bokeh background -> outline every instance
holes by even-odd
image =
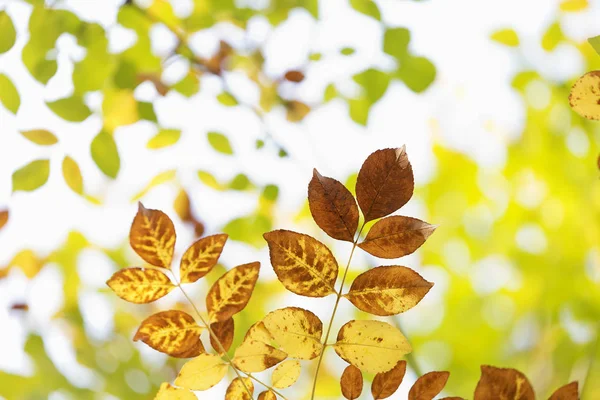
[[[261,234],[276,227],[301,231],[331,245],[341,264],[346,262],[351,245],[332,242],[312,221],[305,196],[313,166],[353,187],[361,162],[375,149],[406,145],[417,185],[414,198],[400,212],[440,226],[419,252],[392,263],[412,267],[436,285],[418,306],[388,321],[398,324],[414,346],[411,368],[400,391],[393,398],[404,398],[418,371],[448,370],[452,373],[444,394],[471,397],[483,364],[516,368],[528,375],[540,398],[572,380],[580,380],[584,399],[600,399],[600,350],[597,345],[600,323],[600,176],[596,164],[600,141],[600,124],[585,120],[570,110],[567,98],[574,79],[600,65],[600,58],[584,40],[600,33],[600,2],[580,0],[424,0],[136,0],[124,5],[124,0],[0,0],[0,208],[9,210],[9,221],[0,231],[0,397],[6,399],[151,399],[162,381],[171,381],[182,364],[131,340],[138,324],[154,311],[186,306],[177,292],[151,305],[136,306],[118,299],[104,284],[116,269],[142,263],[129,247],[126,238],[139,200],[172,216],[178,232],[177,253],[181,254],[202,229],[208,234],[226,231],[230,236],[217,270],[193,286],[192,296],[201,306],[208,286],[227,268],[257,259],[262,262],[260,282],[247,309],[236,317],[236,344],[249,326],[273,309],[293,305],[308,308],[327,321],[334,298],[310,299],[290,294],[275,278]],[[345,364],[330,350],[325,357],[317,398],[340,398],[338,379]],[[300,399],[309,391],[314,363],[306,363],[300,382],[283,392]],[[46,128],[58,139],[53,145],[38,145],[20,132]],[[365,253],[358,253],[351,266],[354,276],[379,262]],[[335,327],[352,318],[366,318],[348,302],[343,302]],[[227,383],[223,382],[198,398],[222,398]],[[184,216],[186,195],[194,218]]]

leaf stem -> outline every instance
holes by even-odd
[[[344,285],[350,265],[354,252],[357,246],[358,241],[366,223],[366,220],[362,225],[354,241],[350,254],[341,282],[339,291],[336,292],[336,300],[328,326],[325,337],[324,341],[322,342],[323,346],[320,353],[314,377],[311,395],[311,400],[314,400],[316,392],[317,383],[319,371],[321,366],[325,350],[329,336],[330,335],[334,320],[339,304],[341,298]]]

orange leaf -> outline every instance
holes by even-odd
[[[434,284],[427,281],[416,272],[409,268],[401,266],[381,266],[360,274],[353,282],[349,292],[343,296],[361,310],[375,315],[386,316],[402,313],[418,304]]]
[[[134,219],[130,232],[130,245],[142,259],[154,266],[165,268],[169,268],[172,260],[176,238],[175,230],[171,220],[164,212],[157,210],[147,209],[139,202],[138,212]]]
[[[373,225],[363,242],[357,246],[374,256],[389,259],[402,257],[412,253],[420,247],[434,231],[436,227],[418,219],[402,216],[393,216],[382,219]]]
[[[211,323],[211,329],[215,335],[218,339],[225,351],[229,350],[232,344],[234,337],[234,327],[235,327],[233,318],[229,318],[221,322]],[[212,335],[210,335],[210,341],[212,346],[217,352],[221,353],[221,348],[216,341]]]
[[[305,76],[301,71],[293,70],[289,70],[291,71],[286,72],[285,76],[284,76],[287,81],[298,83],[304,80]]]
[[[357,200],[367,222],[390,214],[402,207],[412,196],[414,188],[414,179],[411,165],[406,154],[405,147],[400,148],[379,150],[373,153],[366,159],[359,172],[356,185]]]
[[[264,391],[258,395],[258,400],[277,400],[277,395],[276,397],[275,393],[270,390],[266,391]]]
[[[400,360],[392,370],[382,373],[378,373],[374,379],[371,388],[372,395],[375,400],[384,399],[389,397],[396,392],[404,377],[406,370],[406,361]]]
[[[7,210],[1,210],[0,213],[0,229],[1,229],[5,226],[8,221],[9,217],[9,211]]]
[[[187,249],[182,257],[180,267],[181,283],[193,283],[207,274],[217,263],[228,237],[226,234],[218,234],[200,239]]]
[[[361,371],[356,367],[352,365],[348,365],[345,369],[340,379],[340,384],[343,396],[347,399],[352,400],[357,399],[360,395],[362,391],[363,385],[363,377]]]
[[[247,264],[241,265],[234,268],[226,273],[214,283],[207,295],[206,301],[206,305],[212,322],[221,322],[226,320],[243,309],[247,304],[251,296],[258,278],[260,266],[259,261]]]
[[[578,386],[578,382],[572,382],[563,386],[555,391],[548,400],[579,400]]]
[[[444,372],[434,371],[423,375],[417,379],[417,380],[411,388],[409,392],[408,400],[431,400],[442,391],[445,386],[449,376],[449,372]]]
[[[485,400],[495,398],[501,398],[509,400],[534,400],[535,396],[534,392],[527,378],[520,372],[514,369],[500,368],[485,365],[481,365],[482,374],[475,390],[474,400]]]
[[[322,176],[315,168],[313,171],[313,177],[308,186],[308,197],[310,210],[314,219],[318,226],[330,236],[335,239],[353,242],[358,224],[358,208],[355,199],[347,188],[340,182],[334,179]]]
[[[116,272],[106,283],[119,297],[130,302],[140,304],[152,302],[163,297],[175,288],[168,276],[158,270],[141,268],[127,268]]]

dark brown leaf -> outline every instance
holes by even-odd
[[[375,400],[384,399],[389,397],[396,392],[404,377],[406,370],[406,361],[400,360],[392,370],[382,373],[378,373],[374,379],[371,388],[372,395]]]
[[[390,216],[379,221],[373,225],[363,242],[357,246],[374,256],[389,259],[402,257],[412,253],[418,249],[436,229],[436,227],[418,219],[402,216]]]
[[[291,70],[285,73],[285,79],[292,82],[298,83],[304,80],[305,76],[303,72],[295,70]]]
[[[361,372],[356,366],[350,365],[346,367],[340,379],[340,383],[341,389],[343,395],[346,399],[351,400],[357,399],[360,395],[362,391],[363,385],[363,377]]]
[[[548,400],[578,400],[579,396],[578,389],[578,382],[572,382],[563,386],[555,391]]]
[[[449,376],[449,372],[444,372],[434,371],[425,374],[418,378],[410,390],[408,398],[410,400],[431,400],[442,391],[445,386]]]
[[[223,347],[225,351],[229,350],[232,344],[234,337],[234,322],[233,318],[230,318],[221,322],[211,323],[211,329]],[[212,335],[210,335],[210,341],[213,348],[217,352],[221,353],[221,347],[217,343]]]
[[[474,400],[502,399],[511,400],[534,400],[535,396],[534,392],[527,378],[520,372],[514,369],[500,368],[485,365],[481,365],[481,369],[482,373],[474,394]]]

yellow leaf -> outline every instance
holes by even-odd
[[[170,146],[176,144],[179,140],[181,136],[181,131],[177,129],[161,129],[156,135],[149,140],[147,144],[147,148],[152,149],[159,149]]]
[[[250,299],[258,277],[260,266],[259,262],[250,263],[238,266],[229,271],[216,281],[208,292],[206,300],[206,304],[210,317],[211,322],[217,322],[226,320],[243,309]]]
[[[165,268],[169,268],[172,260],[176,238],[174,226],[170,218],[164,213],[158,210],[146,209],[140,202],[138,208],[138,212],[133,221],[130,232],[130,245],[139,256],[147,262],[155,266]]]
[[[410,353],[412,349],[409,343],[399,330],[387,323],[379,321],[358,321],[354,320],[345,324],[339,331],[336,344],[333,346],[338,355],[345,360],[363,371],[375,374],[391,370],[405,354]]]
[[[13,192],[20,191],[33,191],[44,185],[48,180],[50,172],[50,163],[48,159],[42,159],[38,160],[35,160],[13,172],[12,179]]]
[[[175,179],[176,175],[176,170],[168,170],[160,173],[153,177],[151,181],[138,193],[132,198],[132,201],[136,201],[144,196],[152,189],[157,186]]]
[[[277,364],[287,358],[287,354],[284,352],[262,342],[251,340],[243,342],[236,350],[233,360],[234,365],[240,370],[247,373],[260,372],[265,370]]]
[[[134,268],[127,268],[116,272],[106,283],[118,296],[127,301],[140,304],[152,302],[167,295],[175,287],[167,276],[160,271],[154,269]]]
[[[310,113],[311,109],[308,105],[304,103],[299,101],[294,100],[284,104],[286,105],[287,113],[286,117],[288,121],[293,122],[300,122]]]
[[[560,10],[566,12],[576,12],[581,11],[587,9],[589,5],[588,0],[564,0],[560,5]]]
[[[275,343],[275,339],[266,327],[263,321],[259,321],[251,326],[249,330],[245,334],[244,341],[255,340],[253,341],[258,341],[271,345],[274,341]]]
[[[144,320],[135,335],[133,341],[141,340],[149,346],[156,350],[174,357],[181,358],[188,358],[197,356],[205,351],[204,347],[200,339],[200,335],[203,329],[198,325],[190,315],[182,311],[173,310],[156,313]]]
[[[9,217],[9,210],[0,210],[0,229],[1,229],[7,224]]]
[[[75,160],[68,156],[66,156],[63,161],[62,166],[62,171],[64,179],[67,185],[77,194],[82,195],[84,190],[83,183],[83,178],[81,174],[81,170]]]
[[[154,400],[197,400],[197,397],[190,391],[186,389],[176,388],[172,386],[168,383],[162,383],[158,392]]]
[[[337,262],[329,249],[322,243],[307,235],[285,230],[276,230],[263,234],[269,246],[271,263],[278,278],[288,290],[294,293],[310,297],[323,297],[337,292],[334,287],[338,272]]]
[[[442,391],[445,386],[449,376],[448,372],[433,371],[425,374],[417,379],[417,380],[410,389],[408,399],[411,400],[431,400]]]
[[[56,144],[58,141],[57,137],[52,133],[46,130],[40,129],[35,130],[21,131],[20,133],[27,139],[32,142],[39,145],[46,146],[50,146]]]
[[[248,378],[235,378],[230,384],[226,392],[225,396],[225,400],[252,400],[252,395],[254,391],[254,387],[252,381]]]
[[[263,320],[264,326],[272,337],[275,343],[285,351],[291,357],[308,360],[316,358],[321,352],[322,323],[316,315],[309,311],[300,308],[292,307],[288,307],[282,309],[276,310],[268,314]]]
[[[300,375],[301,371],[301,366],[299,361],[295,360],[287,360],[278,365],[273,372],[272,377],[272,383],[273,387],[280,389],[284,389],[293,385],[298,379]]]
[[[419,303],[432,287],[433,283],[426,281],[416,272],[407,267],[399,266],[382,266],[367,271],[358,276],[353,282],[349,292],[343,295],[361,310],[373,314],[383,316],[394,315],[406,311]]]
[[[228,237],[226,234],[218,234],[200,239],[187,249],[182,257],[180,267],[181,283],[193,283],[207,274],[217,263]]]
[[[13,257],[9,264],[9,268],[17,267],[22,270],[26,277],[30,279],[34,278],[41,270],[45,263],[45,259],[40,258],[31,250],[22,250]]]
[[[353,400],[357,399],[360,395],[362,391],[363,385],[363,377],[361,372],[356,366],[350,365],[346,367],[340,379],[340,384],[343,396],[349,400]]]
[[[593,120],[600,120],[600,71],[591,71],[579,78],[572,87],[569,99],[570,104],[574,111],[585,118]]]
[[[534,390],[526,377],[520,372],[514,369],[491,367],[493,366],[481,365],[481,377],[475,390],[474,400],[500,399],[521,400],[535,400]]]
[[[139,118],[137,102],[131,90],[126,89],[124,90],[110,90],[104,92],[104,99],[102,108],[104,119],[104,126],[109,132],[113,132],[118,127],[135,123],[139,120]]]
[[[197,390],[201,391],[209,389],[219,383],[223,378],[227,372],[228,366],[219,356],[212,354],[202,354],[184,364],[179,373],[175,381],[176,385],[192,390]]]
[[[512,29],[502,29],[498,30],[491,34],[490,38],[495,41],[510,47],[515,47],[519,46],[520,41],[518,36],[516,32]]]

